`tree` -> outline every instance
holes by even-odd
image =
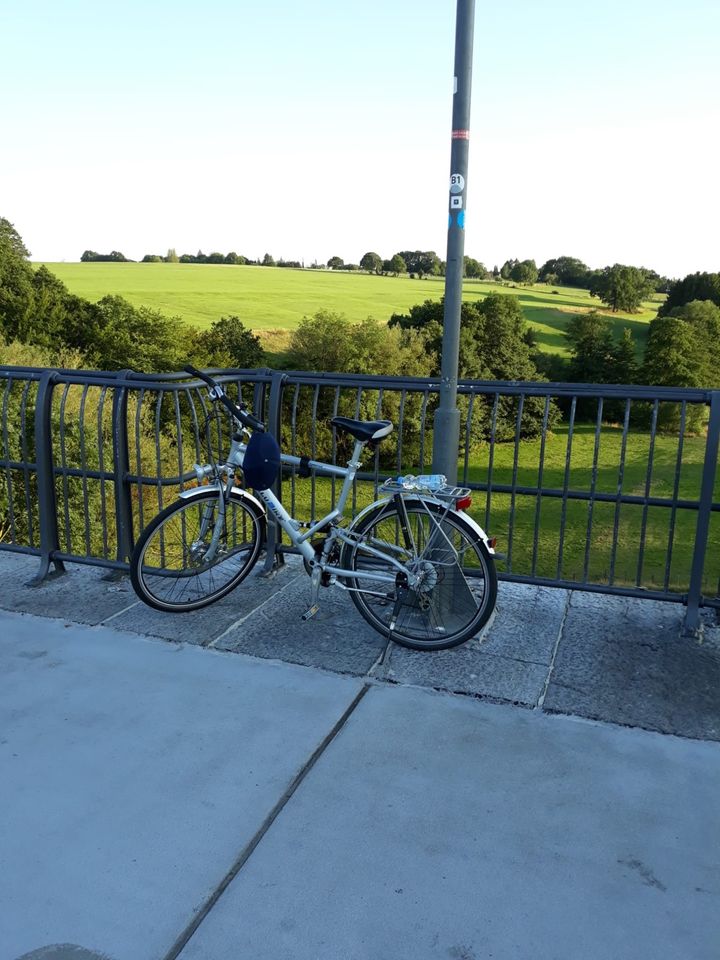
[[[396,276],[407,271],[406,264],[402,256],[398,253],[396,253],[389,262],[389,272],[392,272]]]
[[[511,260],[506,260],[500,270],[500,277],[504,280],[510,280],[512,270],[520,263],[517,259],[509,259]]]
[[[196,336],[194,350],[200,363],[204,365],[223,368],[251,369],[263,366],[265,362],[265,353],[258,337],[243,325],[239,317],[233,315],[221,318],[213,323],[210,328],[202,331]]]
[[[593,311],[588,313],[574,316],[568,323],[565,333],[571,352],[571,358],[568,370],[568,377],[573,382],[622,384],[634,383],[637,378],[637,367],[635,357],[635,346],[631,331],[627,328],[623,330],[620,341],[616,342],[613,335],[613,323],[608,317]]]
[[[141,263],[159,263],[163,262],[163,258],[159,255],[152,254],[146,254],[142,259]]]
[[[12,223],[5,218],[0,217],[0,254],[5,255],[11,254],[22,259],[29,259],[30,253],[24,244],[18,232]]]
[[[666,316],[655,318],[651,323],[646,347],[643,374],[645,381],[652,385],[666,386],[695,387],[708,386],[704,382],[705,362],[702,339],[695,328],[679,317]]]
[[[275,261],[271,254],[266,253],[262,260],[262,266],[275,266]]]
[[[576,257],[562,256],[547,261],[540,267],[538,278],[541,282],[549,283],[554,282],[562,285],[583,288],[587,288],[590,271],[586,264]]]
[[[485,280],[488,276],[488,271],[482,263],[468,256],[464,256],[464,273],[467,278]]]
[[[620,264],[616,264],[611,267],[606,267],[593,279],[590,289],[591,296],[599,297],[602,301],[612,308],[613,312],[623,311],[632,313],[637,312],[643,300],[650,296],[653,291],[652,284],[641,269]]]
[[[338,256],[334,256],[328,259],[327,265],[328,269],[334,270],[338,270],[344,268],[344,262],[342,258]]]
[[[360,268],[370,273],[381,274],[383,262],[379,255],[374,252],[367,252],[362,256],[360,263]]]
[[[132,262],[119,251],[112,251],[108,254],[101,254],[87,249],[81,256],[81,262]]]
[[[534,260],[525,260],[512,267],[510,274],[510,278],[516,282],[520,283],[531,284],[535,283],[538,277],[538,270]]]
[[[459,360],[459,377],[485,380],[536,380],[540,378],[531,358],[531,348],[526,338],[527,324],[517,298],[494,293],[474,303],[462,301]],[[444,302],[427,300],[422,304],[413,306],[407,315],[394,314],[388,325],[419,332],[424,341],[427,354],[432,363],[431,377],[440,375],[444,309]],[[518,411],[516,398],[503,398],[495,414],[495,437],[500,440],[514,438]],[[473,417],[470,444],[488,438],[492,428],[493,402],[476,396]],[[545,402],[540,398],[528,396],[524,401],[520,432],[523,437],[537,436],[541,428]],[[553,404],[549,423],[553,423],[558,413]]]
[[[179,263],[179,258],[174,248],[170,248],[167,252],[165,259],[166,262],[171,263]]]
[[[720,273],[697,272],[670,284],[668,296],[664,304],[659,308],[658,316],[668,315],[675,309],[693,301],[710,301],[720,306]]]
[[[442,262],[435,251],[416,251],[399,251],[399,256],[402,257],[406,265],[407,272],[416,274],[421,279],[424,275],[439,276],[443,274],[443,269]]]

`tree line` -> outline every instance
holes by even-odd
[[[697,273],[667,284],[667,297],[650,325],[644,356],[638,361],[631,331],[627,329],[617,338],[610,318],[595,311],[571,317],[566,331],[570,360],[538,351],[534,332],[528,327],[516,298],[492,294],[474,304],[463,304],[460,375],[469,378],[525,379],[544,378],[576,382],[633,383],[710,388],[720,387],[720,273]],[[29,344],[42,349],[75,351],[84,365],[109,370],[128,367],[147,372],[179,369],[189,359],[199,365],[242,368],[264,365],[266,358],[259,339],[236,317],[221,317],[205,331],[146,307],[135,307],[122,297],[110,295],[95,304],[73,294],[45,267],[33,268],[21,237],[10,222],[0,217],[0,333],[5,343]],[[391,368],[429,376],[439,375],[442,320],[442,301],[428,301],[412,308],[407,315],[393,315],[386,327],[372,322],[381,331],[380,340],[370,335],[371,327],[347,328],[339,339],[349,345],[364,337],[375,351],[371,357],[365,349],[348,356],[329,349],[325,360],[310,349],[305,320],[293,335],[288,363],[296,369],[384,371],[388,355],[394,357]],[[630,309],[627,287],[635,287],[634,297],[647,294],[649,285],[665,283],[650,271],[618,265],[592,272],[577,258],[559,257],[544,264],[537,275],[570,285],[593,282],[598,297],[615,309]],[[437,272],[443,265],[434,252],[402,251],[395,255],[420,275]],[[377,254],[366,254],[364,268],[384,269]],[[337,335],[337,315],[322,314]],[[495,331],[488,340],[483,323]],[[525,261],[514,261],[509,274]]]
[[[614,312],[637,312],[644,301],[656,292],[667,293],[674,283],[651,269],[615,263],[600,269],[591,269],[578,258],[566,256],[549,259],[539,268],[533,259],[510,259],[490,270],[481,262],[466,255],[463,266],[465,278],[529,285],[540,282],[552,286],[564,286],[586,289]],[[442,277],[446,272],[446,264],[435,251],[403,250],[395,253],[387,260],[374,251],[365,252],[357,265],[335,255],[329,258],[326,264],[314,261],[309,268],[336,271],[361,271],[379,276]],[[172,247],[165,255],[147,254],[141,259],[143,263],[180,263],[246,265],[305,269],[304,261],[276,259],[269,253],[255,260],[232,251],[225,254],[218,252],[179,255]],[[133,262],[117,250],[105,255],[87,249],[81,256],[81,262]]]

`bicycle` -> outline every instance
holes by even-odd
[[[420,484],[408,489],[399,480],[387,480],[379,489],[385,495],[359,512],[346,526],[345,507],[366,446],[373,450],[394,428],[388,420],[364,421],[336,416],[331,422],[336,430],[350,434],[356,442],[347,467],[280,453],[276,442],[244,404],[236,405],[212,377],[188,365],[184,370],[208,384],[211,403],[221,403],[241,429],[233,433],[228,456],[223,464],[194,465],[200,486],[182,491],[178,500],[160,512],[143,531],[131,558],[131,578],[136,593],[148,605],[166,612],[184,612],[202,608],[228,594],[246,578],[257,561],[265,541],[268,517],[278,524],[302,558],[311,580],[311,605],[302,618],[306,621],[318,611],[320,588],[335,586],[347,591],[359,612],[376,631],[404,646],[425,651],[454,647],[474,637],[491,618],[497,598],[494,542],[465,511],[470,504],[469,489],[444,485],[433,491]],[[303,523],[290,515],[271,488],[281,466],[298,468],[301,476],[313,474],[344,478],[335,508],[315,523]],[[236,485],[236,470],[241,469],[252,492]],[[251,452],[263,445],[259,464]]]

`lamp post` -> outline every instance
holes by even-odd
[[[433,453],[433,471],[447,475],[449,483],[456,483],[459,440],[460,416],[457,406],[457,387],[467,191],[474,18],[475,0],[457,0],[455,51],[455,68],[452,122],[447,251],[440,391],[440,402],[434,418]]]

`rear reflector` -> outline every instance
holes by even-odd
[[[469,495],[465,497],[461,498],[456,501],[456,509],[460,510],[464,510],[470,507],[472,503],[472,499]]]
[[[490,548],[493,549],[495,548],[497,541],[497,537],[493,537],[488,539],[487,543]]]

